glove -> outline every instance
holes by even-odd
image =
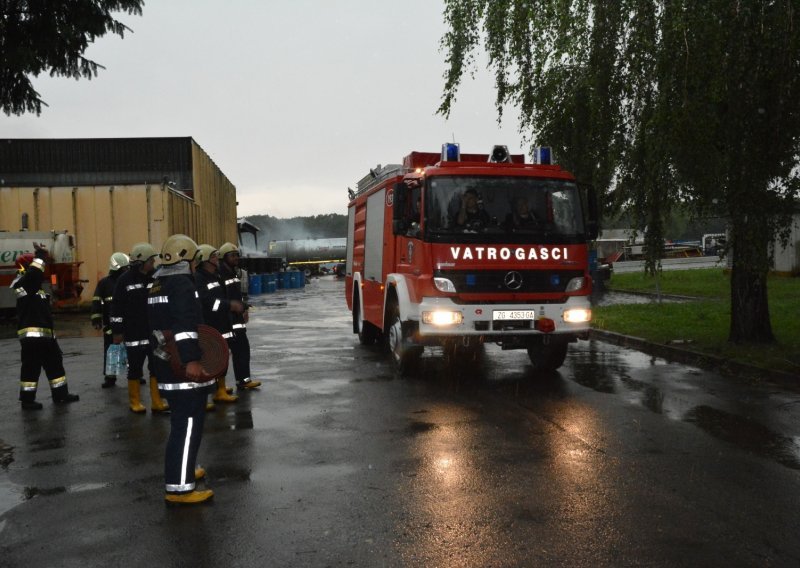
[[[186,364],[186,371],[185,371],[187,378],[195,380],[205,379],[210,377],[199,361],[192,361]]]
[[[43,260],[47,260],[48,256],[49,256],[48,252],[46,248],[43,244],[39,243],[33,242],[33,245],[35,250],[34,257]]]

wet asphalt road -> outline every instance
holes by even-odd
[[[163,449],[169,426],[167,417],[129,413],[124,388],[101,390],[101,339],[84,326],[62,321],[62,344],[70,387],[82,400],[65,408],[51,405],[43,378],[39,383],[43,411],[23,414],[17,405],[18,342],[0,339],[4,395],[0,400],[0,566],[469,566],[724,565],[797,566],[800,560],[800,394],[773,387],[747,384],[598,342],[582,342],[571,352],[562,371],[550,377],[534,377],[525,353],[488,346],[481,362],[449,371],[438,354],[425,355],[419,376],[397,380],[380,352],[360,346],[351,331],[341,282],[323,277],[304,288],[256,298],[250,328],[255,378],[266,380],[261,392],[245,393],[237,404],[221,406],[208,415],[200,457],[216,495],[212,504],[181,510],[163,504]]]

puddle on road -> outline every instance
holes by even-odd
[[[791,469],[800,469],[800,437],[785,436],[755,420],[722,410],[700,401],[714,395],[714,387],[707,385],[699,387],[685,378],[693,378],[702,373],[683,366],[674,366],[667,361],[640,352],[625,350],[607,349],[592,341],[589,349],[573,351],[564,370],[574,382],[598,392],[620,396],[629,403],[640,405],[655,413],[671,419],[693,424],[711,436],[744,450],[773,460]],[[662,388],[652,382],[635,379],[635,375],[645,369],[654,382],[662,381],[667,388]],[[682,374],[677,373],[673,368],[680,368]]]
[[[36,440],[32,442],[31,446],[31,451],[34,452],[58,449],[65,447],[65,437],[57,437],[59,438],[42,439]]]
[[[800,440],[783,436],[772,431],[761,424],[742,417],[719,410],[709,406],[697,406],[688,412],[684,420],[693,423],[714,437],[754,453],[774,460],[793,469],[800,469]]]

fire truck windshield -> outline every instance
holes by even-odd
[[[430,176],[426,198],[425,232],[427,239],[434,242],[455,242],[576,243],[585,242],[584,226],[580,195],[576,184],[571,181],[512,176]]]

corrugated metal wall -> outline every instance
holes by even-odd
[[[21,214],[28,213],[28,230],[67,231],[76,239],[76,260],[82,261],[80,278],[88,281],[82,297],[84,303],[90,301],[97,281],[107,273],[109,256],[116,251],[128,252],[136,242],[148,241],[158,250],[169,235],[176,233],[188,234],[199,243],[208,243],[218,247],[226,241],[236,242],[236,188],[224,175],[205,152],[190,138],[190,186],[177,189],[188,189],[193,198],[162,183],[51,186],[0,186],[0,231],[16,231],[21,229]],[[0,178],[6,178],[5,170],[0,170]]]

